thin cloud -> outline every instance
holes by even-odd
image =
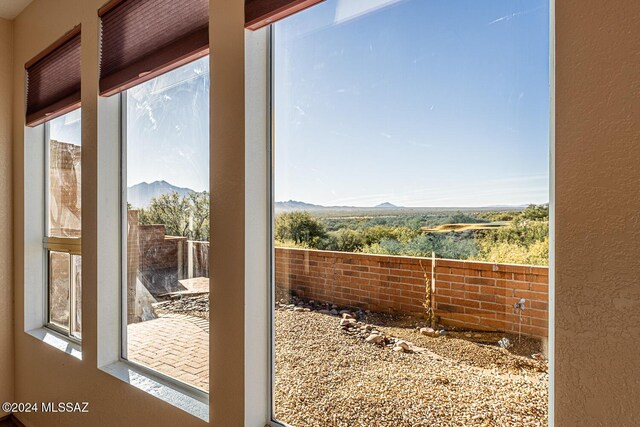
[[[516,12],[496,19],[488,24],[488,25],[492,25],[503,21],[508,21],[519,16],[525,15],[536,11],[541,9],[543,7],[538,7],[536,8],[524,11]]]

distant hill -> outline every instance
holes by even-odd
[[[275,202],[274,206],[276,210],[313,210],[324,209],[324,206],[307,203],[299,201],[290,200],[283,202]]]
[[[399,206],[397,206],[389,202],[386,202],[379,204],[374,207],[376,208],[399,208]]]
[[[407,207],[399,206],[386,202],[370,207],[338,206],[326,206],[308,203],[300,201],[290,200],[284,201],[274,202],[275,212],[302,211],[314,212],[319,215],[325,216],[342,215],[388,215],[411,214],[442,212],[468,212],[491,211],[522,211],[527,206],[496,206],[474,207]]]
[[[165,181],[154,181],[156,182],[149,183],[143,182],[127,188],[127,198],[129,203],[135,208],[144,208],[148,207],[152,199],[170,193],[175,192],[182,196],[186,195],[194,191],[188,188],[177,187]]]

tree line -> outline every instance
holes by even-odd
[[[281,213],[275,218],[274,235],[277,245],[284,246],[351,252],[428,257],[433,252],[440,258],[477,260],[504,263],[548,265],[549,205],[531,205],[520,212],[484,212],[471,215],[459,212],[442,216],[424,214],[391,218],[350,218],[346,219],[317,217],[303,211]],[[493,221],[508,221],[508,225],[496,229],[441,233],[426,232],[422,228],[442,224],[479,223]]]

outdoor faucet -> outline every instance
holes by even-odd
[[[526,300],[523,298],[521,298],[518,302],[514,303],[514,309],[517,311],[523,312],[525,309],[525,304]]]

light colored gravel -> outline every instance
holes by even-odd
[[[388,336],[402,338],[428,350],[424,353],[406,353],[393,351],[389,348],[367,343],[361,337],[340,330],[338,317],[316,312],[276,310],[276,369],[275,410],[276,418],[297,427],[310,426],[547,426],[547,398],[548,378],[545,362],[515,355],[503,350],[452,337],[431,338],[422,336],[413,328],[383,327],[376,328]]]

